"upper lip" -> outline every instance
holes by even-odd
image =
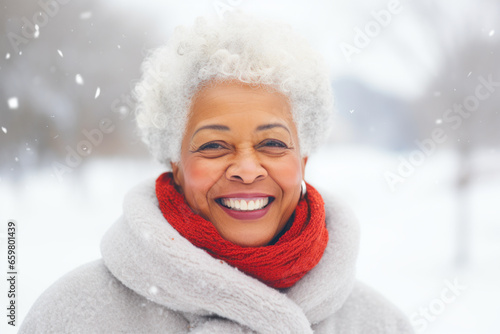
[[[274,197],[270,195],[263,193],[232,193],[226,195],[218,196],[217,199],[228,198],[240,198],[244,199],[257,198],[261,198]]]

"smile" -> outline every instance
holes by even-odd
[[[237,198],[220,198],[220,204],[227,208],[237,211],[253,211],[260,210],[267,206],[271,198],[269,196],[264,198],[245,199]]]
[[[246,221],[254,221],[260,219],[265,216],[270,209],[271,205],[275,199],[274,197],[264,195],[264,194],[236,194],[226,197],[221,197],[216,199],[216,203],[221,207],[224,212],[234,219]]]

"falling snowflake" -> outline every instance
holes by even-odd
[[[121,106],[119,109],[119,113],[124,117],[125,116],[129,113],[129,109],[125,106]]]
[[[352,114],[354,111],[354,109],[351,109],[349,112]]]
[[[92,17],[92,13],[91,11],[88,11],[80,13],[80,19],[82,20],[86,20]]]
[[[472,73],[472,71],[468,73],[467,77],[470,77]]]
[[[149,293],[155,295],[158,293],[158,288],[155,286],[151,286],[148,290]]]
[[[57,51],[61,58],[63,58],[64,57],[62,51],[58,49]]]
[[[8,102],[8,105],[10,109],[18,109],[19,106],[18,99],[17,97],[13,97],[9,98],[7,102]]]
[[[442,119],[436,119],[435,123],[438,124],[442,124],[443,120],[442,122]]]
[[[2,131],[6,134],[7,134],[7,129],[5,127],[1,127]]]
[[[100,91],[101,93],[100,87],[97,87],[95,94],[95,99],[97,99],[100,95]]]
[[[80,74],[76,74],[75,79],[75,80],[78,85],[83,85],[84,83],[84,81],[81,75]]]
[[[6,60],[10,59],[10,53],[7,53],[5,57],[5,59],[8,59]]]
[[[18,162],[19,160],[19,158],[17,157],[15,157],[15,161]]]
[[[84,144],[81,147],[82,151],[86,154],[90,155],[92,151],[92,147],[90,145],[90,147]]]
[[[39,27],[36,23],[35,25],[35,29],[34,36],[33,36],[35,39],[39,37],[40,33]]]
[[[121,46],[119,45],[116,46],[118,47],[116,48],[121,49]]]
[[[490,37],[494,35],[495,34],[495,30],[491,30],[489,33],[489,35]]]

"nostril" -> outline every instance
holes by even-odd
[[[242,177],[241,177],[238,175],[231,175],[230,178],[235,179],[239,181],[243,181]]]
[[[265,174],[261,173],[249,172],[244,172],[238,173],[237,172],[227,173],[228,179],[231,180],[246,183],[252,183],[258,180],[265,178]]]
[[[232,164],[229,165],[226,171],[226,175],[227,179],[240,182],[247,183],[252,183],[263,178],[267,175],[266,169],[262,166],[260,161],[256,155],[252,154],[241,154],[233,160]]]

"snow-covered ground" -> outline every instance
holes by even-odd
[[[475,156],[472,162],[480,173],[473,181],[467,200],[469,204],[467,211],[471,224],[468,231],[469,261],[460,266],[456,264],[458,214],[454,181],[457,157],[451,152],[439,152],[433,155],[402,184],[397,184],[395,192],[391,190],[384,177],[386,171],[395,171],[399,163],[398,155],[408,158],[409,152],[395,154],[361,149],[345,148],[320,152],[310,160],[308,179],[314,184],[322,184],[333,190],[351,206],[360,221],[362,234],[358,271],[359,278],[375,287],[400,307],[411,318],[417,332],[443,334],[487,334],[500,333],[500,325],[498,321],[500,293],[500,184],[500,153],[495,151],[483,152]],[[450,284],[459,286],[455,294],[446,292],[443,300],[442,293]]]
[[[474,157],[481,170],[491,170],[475,178],[468,194],[468,215],[472,223],[467,232],[469,239],[469,260],[461,266],[456,266],[456,224],[458,212],[453,181],[456,170],[456,156],[450,152],[437,152],[392,192],[384,177],[385,171],[395,171],[399,165],[398,154],[383,152],[365,148],[344,147],[322,150],[311,157],[307,167],[306,180],[319,188],[328,189],[351,207],[360,221],[362,234],[357,276],[380,291],[402,309],[412,320],[416,329],[421,333],[458,334],[487,334],[500,333],[499,311],[500,287],[500,171],[500,152],[488,151]],[[143,179],[157,176],[163,168],[150,161],[112,160],[93,160],[86,161],[75,173],[67,175],[61,183],[53,175],[51,169],[41,170],[27,174],[21,183],[13,183],[3,176],[0,185],[0,217],[4,234],[6,219],[16,219],[18,226],[18,303],[19,307],[18,320],[22,320],[37,297],[60,276],[79,265],[100,257],[99,246],[101,236],[121,213],[121,201],[128,190]],[[2,239],[2,253],[5,247],[5,234]],[[0,285],[3,296],[6,287]]]

